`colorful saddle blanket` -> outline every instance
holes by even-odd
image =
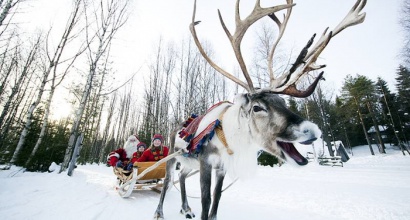
[[[186,120],[183,126],[184,127],[179,133],[179,137],[185,140],[188,144],[187,149],[191,155],[201,153],[203,144],[208,140],[211,140],[215,133],[215,128],[221,125],[219,118],[209,124],[204,130],[194,137],[197,131],[199,125],[205,115],[199,116],[195,114],[192,114],[191,117]],[[207,110],[207,114],[216,107],[224,103],[231,103],[227,101],[223,101],[216,104]]]

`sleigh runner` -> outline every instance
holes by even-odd
[[[134,163],[132,171],[128,171],[118,167],[113,167],[113,173],[117,176],[118,182],[116,188],[120,196],[124,198],[129,197],[134,190],[153,190],[157,192],[161,192],[163,181],[165,177],[166,173],[166,165],[165,161],[160,161],[158,162],[138,162]]]

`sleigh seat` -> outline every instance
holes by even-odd
[[[160,193],[162,189],[163,184],[163,180],[166,174],[166,163],[159,164],[156,168],[148,172],[141,176],[144,171],[157,163],[155,162],[135,162],[133,165],[133,170],[129,171],[123,169],[118,167],[113,167],[113,171],[116,176],[118,181],[117,184],[116,189],[120,195],[120,196],[124,198],[129,197],[134,190],[146,190],[148,189]]]

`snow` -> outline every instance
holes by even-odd
[[[410,219],[409,205],[410,199],[410,156],[404,156],[400,150],[388,145],[387,154],[370,155],[369,146],[353,147],[354,156],[342,167],[320,166],[313,162],[303,167],[297,167],[286,164],[275,168],[259,166],[255,175],[252,179],[238,181],[223,193],[218,212],[218,218],[239,220],[292,219],[384,219]],[[0,171],[0,219],[16,220],[21,219],[29,220],[34,219],[44,220],[53,219],[137,219],[141,220],[152,219],[159,200],[159,194],[152,191],[134,191],[130,198],[122,199],[114,189],[116,179],[110,167],[95,164],[78,166],[71,177],[56,172],[48,173],[23,172],[20,167],[13,167],[9,170]],[[176,185],[167,195],[164,205],[164,213],[167,220],[186,219],[179,213],[181,201]],[[188,196],[196,197],[200,196],[199,175],[194,175],[187,180]],[[189,198],[190,205],[198,220],[200,216],[201,206],[199,198]],[[228,177],[225,182],[225,186],[232,182]]]
[[[370,129],[366,132],[369,133],[375,133],[376,131],[375,126],[374,126],[370,127]],[[379,131],[386,131],[387,129],[387,127],[386,126],[378,125]]]

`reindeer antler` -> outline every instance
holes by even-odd
[[[296,88],[296,84],[302,76],[313,70],[317,70],[325,67],[325,65],[316,65],[316,61],[318,57],[327,45],[332,37],[336,35],[346,28],[363,22],[365,18],[365,13],[359,14],[366,4],[367,0],[357,0],[357,2],[338,26],[328,34],[326,29],[319,40],[309,52],[309,49],[314,42],[315,35],[311,38],[307,44],[302,50],[292,67],[283,75],[275,79],[272,68],[273,58],[275,50],[283,35],[292,11],[292,7],[296,5],[292,0],[286,0],[287,4],[264,8],[260,7],[260,0],[257,0],[253,10],[245,19],[241,20],[239,10],[239,0],[236,1],[235,15],[236,29],[233,35],[228,30],[222,18],[220,11],[218,10],[219,19],[224,30],[230,41],[236,57],[245,78],[246,83],[221,68],[212,61],[207,55],[203,49],[198,39],[196,32],[195,27],[201,21],[195,21],[196,7],[196,0],[195,0],[192,21],[190,29],[195,42],[201,54],[214,69],[241,86],[251,93],[256,92],[242,56],[240,45],[244,35],[250,26],[263,17],[268,16],[276,23],[279,29],[279,35],[273,45],[268,58],[268,62],[270,79],[270,86],[261,90],[281,94],[285,94],[296,97],[308,97],[314,90],[323,75],[323,71],[318,75],[314,81],[305,91],[301,91]],[[274,13],[285,9],[287,10],[282,22],[278,18]]]
[[[220,20],[222,26],[231,43],[233,49],[238,62],[240,66],[247,83],[244,82],[239,79],[221,68],[212,61],[207,55],[204,51],[198,39],[195,28],[195,25],[199,24],[200,21],[195,21],[196,7],[196,0],[195,0],[192,21],[190,28],[192,34],[195,42],[199,50],[202,55],[213,68],[225,76],[238,84],[247,90],[247,91],[252,93],[255,92],[252,81],[250,77],[246,66],[242,56],[240,45],[244,35],[249,27],[254,23],[260,19],[275,12],[288,8],[292,7],[296,4],[290,4],[282,5],[266,8],[262,8],[260,5],[260,0],[257,1],[253,10],[251,14],[243,20],[240,19],[239,8],[239,0],[237,0],[236,5],[235,16],[236,26],[235,33],[232,35],[225,25],[219,10],[218,9],[218,13]]]
[[[301,76],[313,70],[317,70],[325,67],[327,65],[316,65],[316,60],[328,44],[331,39],[347,27],[362,23],[364,21],[366,13],[359,14],[366,4],[367,0],[357,0],[355,4],[342,21],[338,24],[334,30],[326,34],[328,28],[325,29],[319,40],[312,49],[308,52],[309,47],[312,45],[315,35],[314,34],[307,44],[303,49],[292,67],[288,72],[277,79],[271,78],[270,86],[269,90],[275,93],[285,94],[297,97],[307,97],[313,92],[318,82],[323,77],[323,71],[319,74],[311,85],[305,91],[301,91],[296,88],[296,84]]]

